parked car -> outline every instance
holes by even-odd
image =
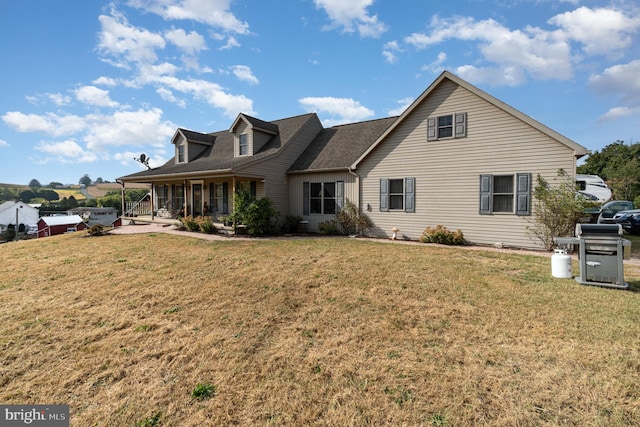
[[[631,234],[640,234],[640,209],[634,210],[621,211],[615,214],[613,218],[614,222],[621,225],[624,230]]]
[[[614,218],[615,214],[622,211],[628,211],[634,209],[633,202],[629,201],[611,201],[604,204],[601,208],[598,215],[597,224],[611,224],[615,223]]]

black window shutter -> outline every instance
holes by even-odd
[[[310,183],[308,182],[303,182],[303,215],[309,215],[310,213]]]
[[[223,185],[223,212],[221,213],[227,214],[229,213],[229,209],[228,194],[229,196],[228,182],[225,182],[221,185]]]
[[[257,196],[257,181],[250,181],[250,195],[254,198],[258,197]]]
[[[492,175],[480,175],[480,187],[479,192],[480,197],[479,214],[492,214]]]
[[[415,177],[405,177],[405,212],[415,212]]]
[[[525,216],[531,214],[531,173],[518,173],[516,176],[516,186],[517,184],[516,193],[516,214]]]
[[[336,213],[344,207],[344,181],[337,181],[336,184]]]
[[[427,141],[430,141],[437,140],[437,119],[435,118],[428,118],[427,121]]]
[[[380,181],[380,211],[385,212],[389,211],[389,179],[383,177]]]
[[[467,113],[455,113],[454,116],[454,126],[455,128],[454,133],[454,137],[457,138],[466,137],[467,119]]]

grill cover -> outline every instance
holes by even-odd
[[[580,223],[576,225],[575,236],[578,237],[607,237],[620,238],[623,234],[623,230],[621,224],[580,224]]]

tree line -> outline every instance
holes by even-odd
[[[597,150],[591,153],[582,165],[578,166],[577,172],[581,174],[588,174],[597,175],[603,178],[612,191],[612,199],[633,201],[636,207],[640,206],[640,143],[626,144],[622,140],[617,140],[599,151]]]

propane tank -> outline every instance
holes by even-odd
[[[573,278],[572,269],[572,263],[571,256],[567,254],[566,250],[559,249],[555,249],[554,254],[551,258],[552,258],[552,276],[558,278]]]

